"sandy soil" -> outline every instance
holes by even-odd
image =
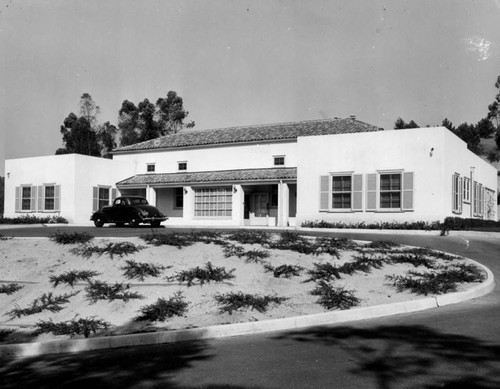
[[[272,273],[266,272],[262,264],[245,262],[244,258],[231,257],[225,258],[222,247],[212,244],[199,243],[180,249],[169,246],[153,247],[137,237],[125,240],[146,247],[139,252],[128,256],[110,258],[107,254],[86,259],[69,252],[78,245],[59,245],[47,239],[27,239],[15,238],[0,241],[0,284],[19,283],[25,287],[12,295],[0,294],[0,328],[29,328],[40,320],[66,321],[78,317],[96,316],[112,324],[111,334],[119,334],[145,330],[145,324],[132,321],[141,307],[154,302],[160,297],[170,298],[176,291],[182,291],[189,305],[185,316],[172,318],[162,323],[154,323],[155,327],[161,329],[175,329],[271,319],[325,312],[324,308],[316,303],[317,297],[309,293],[315,286],[314,282],[302,283],[307,277],[305,270],[300,277],[284,278],[274,278]],[[400,293],[386,283],[386,275],[403,275],[409,270],[421,270],[410,265],[386,265],[381,269],[366,273],[356,273],[334,282],[352,291],[361,300],[360,307],[417,299],[422,297],[406,292]],[[130,284],[130,290],[138,292],[145,298],[131,301],[102,301],[92,304],[86,300],[85,291],[86,282],[80,282],[72,288],[64,284],[53,288],[49,281],[50,275],[57,275],[70,270],[94,270],[101,274],[94,278],[109,283],[121,282]],[[215,293],[225,293],[229,291],[283,296],[288,299],[280,305],[272,305],[266,313],[250,310],[221,314],[214,298]],[[168,282],[165,278],[181,270],[186,270],[197,266],[204,267],[208,261],[215,266],[234,270],[235,278],[223,283],[213,283],[188,287],[175,282]],[[48,292],[57,295],[79,291],[60,312],[52,313],[48,311],[11,320],[5,313],[17,306],[23,308],[29,306],[33,300]],[[271,256],[265,260],[275,267],[283,264],[298,265],[311,270],[314,263],[329,261],[337,265],[351,260],[355,252],[343,251],[339,259],[326,255],[315,256],[301,254],[286,250],[270,250]],[[127,259],[170,267],[158,278],[146,278],[143,282],[136,280],[128,280],[121,269]],[[110,242],[125,241],[114,239],[94,239],[92,243],[101,246]],[[262,247],[257,245],[243,245],[247,250]],[[472,284],[458,286],[460,290],[470,288]],[[45,339],[49,335],[41,335],[38,340]]]

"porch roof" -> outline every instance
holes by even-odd
[[[239,183],[261,181],[294,180],[297,178],[297,168],[267,168],[263,169],[254,169],[232,170],[217,171],[197,172],[169,173],[143,174],[136,175],[121,181],[116,184],[119,187],[139,187],[149,185],[195,184],[204,183],[213,183],[224,182]]]

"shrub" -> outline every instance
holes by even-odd
[[[239,230],[227,238],[230,240],[236,241],[243,244],[258,244],[265,245],[270,242],[270,234],[266,232],[262,231],[246,230]]]
[[[369,257],[364,253],[362,253],[362,256],[354,256],[354,262],[348,262],[337,268],[338,272],[350,275],[357,271],[366,272],[366,273],[370,272],[372,268],[380,269],[386,261],[384,258],[371,256]]]
[[[175,275],[167,278],[168,281],[178,281],[179,283],[186,282],[188,287],[193,285],[195,281],[202,285],[205,283],[209,283],[212,281],[217,282],[221,282],[225,280],[235,278],[233,274],[236,269],[232,269],[228,273],[224,267],[215,267],[209,262],[205,264],[205,268],[198,267],[176,273]]]
[[[5,340],[15,331],[11,329],[5,330],[7,329],[0,329],[0,343],[5,341]]]
[[[88,233],[84,232],[81,233],[77,232],[70,233],[62,232],[57,232],[49,235],[49,239],[59,244],[73,244],[80,243],[80,244],[88,242],[94,238],[94,236]]]
[[[441,224],[439,221],[429,222],[424,221],[410,222],[387,222],[371,223],[367,224],[363,222],[359,223],[328,222],[324,221],[304,221],[301,226],[308,228],[326,228],[349,229],[372,229],[411,230],[424,230],[428,231],[441,229]]]
[[[93,304],[100,300],[106,300],[110,301],[117,300],[123,300],[125,303],[132,299],[141,299],[144,297],[136,292],[129,292],[130,287],[128,284],[124,285],[121,283],[115,283],[114,285],[110,285],[104,282],[97,280],[96,282],[89,281],[89,285],[85,288],[87,300],[92,304]]]
[[[227,313],[232,314],[234,310],[251,308],[251,310],[257,310],[258,312],[265,313],[270,303],[279,304],[287,300],[287,298],[275,296],[276,295],[266,295],[262,296],[258,295],[246,294],[242,292],[232,292],[224,294],[219,294],[215,295],[215,299],[219,305],[220,313],[229,312]]]
[[[338,250],[352,250],[357,248],[358,244],[351,240],[346,238],[328,237],[318,237],[316,240],[317,245],[319,246],[322,252],[330,253],[327,251],[331,248]],[[334,252],[333,255],[337,256],[337,252]]]
[[[393,263],[407,263],[413,265],[414,267],[423,266],[430,269],[434,268],[435,264],[435,260],[426,257],[421,255],[415,254],[403,254],[399,255],[392,255],[389,260]]]
[[[94,271],[86,270],[80,271],[68,271],[57,276],[50,276],[49,280],[53,287],[57,287],[60,283],[64,283],[69,285],[69,286],[73,287],[76,282],[81,281],[89,281],[93,277],[98,276],[100,273]]]
[[[44,293],[41,297],[34,300],[29,307],[25,308],[21,308],[17,307],[5,313],[8,316],[12,319],[20,317],[39,313],[45,310],[49,310],[51,312],[58,312],[64,308],[61,305],[69,303],[69,299],[79,293],[79,291],[71,293],[55,296],[51,293]]]
[[[300,266],[290,265],[288,265],[284,264],[286,265],[282,265],[275,267],[274,267],[270,265],[265,265],[264,267],[267,273],[268,272],[272,272],[274,277],[277,278],[290,278],[293,276],[300,276],[300,272],[304,270],[304,268]]]
[[[244,247],[235,245],[233,244],[229,244],[224,247],[224,254],[226,258],[228,258],[234,256],[241,258],[245,253]]]
[[[383,252],[392,250],[393,249],[400,246],[399,244],[392,241],[388,241],[383,240],[379,241],[375,241],[371,242],[367,245],[364,247],[368,248],[381,251]]]
[[[9,283],[11,284],[4,285],[0,285],[0,294],[5,294],[10,295],[18,291],[24,287],[16,283]]]
[[[268,258],[270,255],[268,251],[255,249],[256,250],[250,250],[245,252],[244,255],[246,257],[245,262],[250,263],[250,262],[257,263],[264,263],[263,259]]]
[[[40,217],[29,215],[25,215],[15,218],[0,218],[0,224],[46,224],[63,223],[67,224],[68,222],[66,219],[60,216],[44,217]]]
[[[137,252],[145,248],[142,246],[136,246],[135,244],[128,242],[119,242],[117,243],[109,243],[102,247],[90,244],[85,244],[70,250],[73,254],[81,256],[85,258],[90,258],[94,254],[100,255],[107,254],[113,259],[115,254],[121,256],[119,257]]]
[[[193,242],[201,242],[207,244],[213,243],[216,244],[220,245],[224,245],[227,243],[221,238],[221,234],[217,232],[213,231],[194,231],[190,233],[189,239]]]
[[[11,239],[11,238],[3,236],[4,235],[0,234],[0,241],[3,241]]]
[[[289,231],[285,231],[281,233],[278,241],[270,244],[270,247],[275,249],[296,251],[303,254],[318,254],[318,246],[305,237],[300,235],[296,232]]]
[[[406,254],[413,254],[419,256],[429,256],[435,258],[444,260],[449,261],[455,260],[460,258],[459,256],[451,255],[448,254],[443,252],[433,250],[426,248],[409,248],[401,251],[401,253]]]
[[[183,247],[189,246],[193,244],[193,238],[191,234],[169,233],[165,234],[153,232],[148,234],[141,235],[140,238],[144,240],[148,243],[157,246],[167,245],[176,247],[180,249]]]
[[[89,337],[91,333],[96,334],[99,330],[110,328],[110,323],[104,321],[100,319],[95,319],[95,317],[88,317],[86,318],[81,318],[77,320],[73,319],[71,321],[67,321],[55,323],[51,320],[47,321],[40,321],[35,324],[36,329],[33,334],[38,335],[44,333],[52,333],[55,335],[69,335],[71,336],[84,334],[85,339]]]
[[[329,281],[334,278],[339,279],[341,278],[338,268],[329,263],[313,263],[315,268],[307,271],[307,272],[310,277],[303,282],[305,283],[313,281],[315,282],[320,280],[325,281]]]
[[[161,273],[166,267],[162,266],[145,263],[139,263],[133,260],[126,260],[126,265],[120,268],[124,271],[124,276],[129,279],[138,279],[143,282],[145,277],[160,277]]]
[[[155,303],[141,307],[139,311],[140,314],[133,320],[140,321],[164,321],[168,318],[175,316],[182,316],[187,310],[188,304],[185,300],[185,298],[179,290],[175,295],[167,300],[163,298],[159,298]]]
[[[442,229],[447,231],[452,230],[469,230],[475,228],[493,228],[500,227],[500,222],[498,221],[478,219],[471,218],[451,217],[446,217],[442,225]]]
[[[318,303],[324,307],[329,310],[334,309],[338,309],[342,310],[349,309],[359,304],[360,300],[354,296],[353,291],[345,290],[344,288],[334,287],[322,280],[321,280],[315,289],[311,291],[311,294],[319,296]]]

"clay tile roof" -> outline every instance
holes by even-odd
[[[115,153],[135,151],[141,151],[159,149],[169,149],[196,146],[203,146],[242,143],[260,141],[294,140],[301,136],[324,135],[379,131],[383,129],[351,118],[346,119],[325,119],[296,122],[272,124],[194,131],[186,131],[115,149]]]
[[[190,184],[219,182],[235,183],[257,181],[269,181],[297,179],[297,168],[268,168],[266,169],[253,169],[197,172],[142,174],[128,178],[115,184],[122,187],[129,186],[157,185],[168,184]]]

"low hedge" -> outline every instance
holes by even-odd
[[[25,215],[20,217],[12,218],[3,218],[5,217],[0,218],[0,224],[49,224],[62,223],[67,224],[68,222],[66,219],[60,216],[53,216],[41,217],[29,215]]]

